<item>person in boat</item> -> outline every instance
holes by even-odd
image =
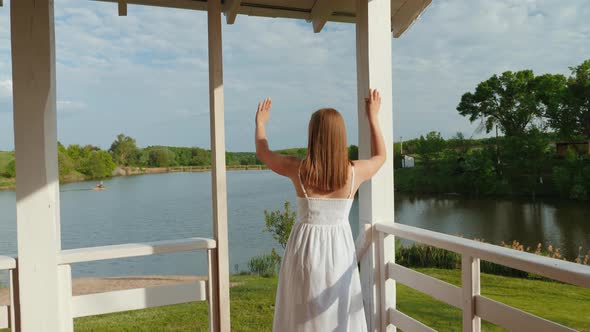
[[[102,189],[105,188],[103,182],[104,181],[100,181],[100,182],[96,184],[96,188]]]

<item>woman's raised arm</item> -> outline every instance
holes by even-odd
[[[299,163],[298,159],[294,157],[281,155],[270,150],[266,132],[266,125],[270,118],[270,111],[272,103],[272,99],[268,98],[258,104],[258,109],[256,115],[256,125],[255,136],[256,154],[257,158],[262,162],[270,169],[278,174],[289,177],[292,177],[293,174],[297,169]]]
[[[381,107],[381,97],[379,92],[375,89],[369,91],[369,96],[365,98],[366,106],[366,111],[370,128],[371,140],[371,158],[369,159],[355,161],[355,164],[359,178],[359,184],[371,178],[383,165],[386,159],[386,148],[383,136],[379,122],[378,114]]]

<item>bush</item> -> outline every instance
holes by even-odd
[[[273,249],[272,253],[253,257],[249,260],[248,265],[250,272],[259,276],[266,277],[273,277],[277,275],[278,268],[280,265],[280,258]]]
[[[111,156],[108,152],[100,150],[101,151],[93,151],[89,154],[87,159],[83,163],[81,167],[80,172],[92,178],[103,178],[112,176],[112,173],[116,167],[113,161]]]
[[[10,178],[14,178],[16,175],[15,160],[13,159],[8,163],[4,172],[2,175],[5,177]]]
[[[266,231],[272,233],[274,239],[285,249],[290,234],[294,223],[296,219],[296,213],[291,211],[290,204],[287,200],[284,204],[284,211],[277,210],[269,212],[266,210],[264,211],[266,224]]]

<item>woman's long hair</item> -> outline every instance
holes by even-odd
[[[303,183],[307,186],[323,192],[331,192],[340,189],[346,184],[348,176],[348,169],[350,162],[348,154],[346,129],[344,120],[340,113],[332,108],[325,108],[317,111],[312,114],[309,124],[308,135],[308,150],[307,155],[302,164],[301,174]]]

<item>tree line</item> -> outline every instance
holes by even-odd
[[[404,153],[415,154],[418,167],[412,170],[404,169],[396,174],[396,187],[402,191],[435,193],[450,192],[497,195],[518,194],[561,196],[576,199],[590,199],[590,157],[587,150],[578,150],[572,145],[562,157],[556,153],[556,142],[590,142],[590,59],[576,67],[572,67],[570,77],[559,74],[547,74],[535,76],[532,70],[508,71],[490,78],[478,84],[474,92],[468,92],[463,95],[457,107],[459,114],[468,117],[471,122],[480,121],[479,129],[488,133],[498,129],[501,136],[474,140],[466,138],[460,133],[445,141],[438,132],[431,132],[417,139],[404,142]],[[395,151],[399,156],[399,148]]]

